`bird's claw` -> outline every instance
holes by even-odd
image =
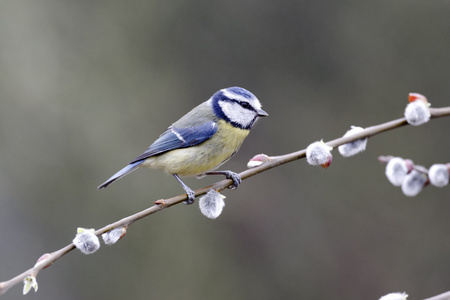
[[[236,172],[227,171],[225,175],[227,179],[230,179],[234,182],[228,188],[232,189],[236,189],[240,184],[242,181],[242,180],[239,174],[235,173]]]
[[[195,193],[192,189],[188,188],[190,189],[186,189],[187,199],[186,201],[183,201],[184,204],[189,205],[193,204],[195,200]]]

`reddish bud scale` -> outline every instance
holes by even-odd
[[[252,158],[251,158],[247,164],[248,169],[249,168],[253,168],[261,165],[266,162],[271,160],[272,159],[268,156],[264,154],[260,154],[256,155]]]
[[[127,226],[123,226],[125,227],[122,227],[122,233],[119,239],[119,240],[125,236],[127,232]]]
[[[413,102],[417,100],[420,100],[426,103],[428,103],[428,102],[427,98],[423,95],[418,93],[409,93],[408,100],[409,102]]]
[[[408,170],[408,173],[412,171],[414,168],[414,162],[410,159],[406,159],[404,160],[406,165],[406,166]]]
[[[48,258],[48,257],[52,254],[46,253],[42,255],[41,255],[36,262],[36,264]],[[53,263],[54,262],[50,262],[49,264],[43,267],[43,269],[50,267]]]
[[[263,154],[259,154],[257,155],[256,155],[250,160],[254,161],[258,161],[265,162],[270,160],[270,157],[266,156],[268,155]]]
[[[332,161],[332,156],[330,153],[330,155],[327,162],[321,165],[322,167],[326,169],[327,168],[331,165]]]

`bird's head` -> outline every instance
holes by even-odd
[[[231,87],[220,90],[211,97],[214,112],[216,116],[230,123],[235,127],[248,130],[251,129],[258,117],[264,117],[269,115],[265,111],[261,109],[261,104],[257,98],[251,92],[239,87]]]

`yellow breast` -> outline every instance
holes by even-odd
[[[224,163],[235,153],[236,153],[249,133],[249,130],[239,129],[220,119],[218,126],[218,130],[212,138],[196,146],[192,147],[173,150],[147,159],[142,165],[143,166],[159,169],[170,174],[177,174],[180,176],[195,176],[215,169]]]

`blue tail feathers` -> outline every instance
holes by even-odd
[[[123,168],[115,174],[109,178],[109,179],[99,186],[98,185],[98,189],[105,188],[110,184],[118,179],[119,179],[130,173],[139,167],[139,166],[143,161],[141,160],[130,164]]]

